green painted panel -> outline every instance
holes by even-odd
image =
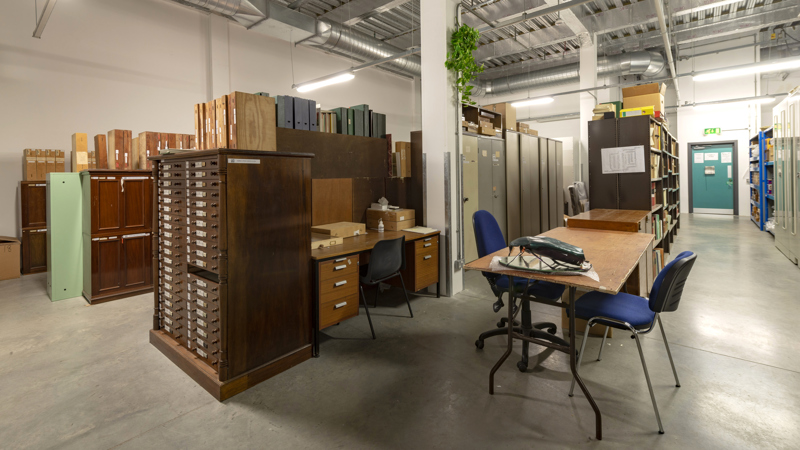
[[[56,301],[81,296],[83,285],[82,219],[82,193],[79,173],[49,173],[47,183],[47,215],[48,265],[47,288],[51,301]]]
[[[733,150],[732,145],[706,145],[701,147],[696,147],[692,149],[691,165],[693,208],[704,210],[725,210],[729,215],[733,213],[734,204],[733,185],[733,167],[732,162]]]

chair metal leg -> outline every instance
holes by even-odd
[[[676,382],[676,387],[681,387],[677,373],[668,343],[664,328],[659,314],[658,319],[658,323],[661,330],[662,335],[673,372]]]
[[[608,334],[609,328],[607,325],[605,328],[605,332],[603,338],[600,349],[598,354],[597,361],[601,361],[601,356],[606,343],[607,336]]]
[[[591,327],[587,325],[584,334],[583,339],[580,350],[578,356],[576,371],[580,371],[579,370],[584,352],[586,343],[588,339],[588,334]],[[575,385],[575,379],[573,376],[569,393],[569,397],[573,397],[573,393]]]
[[[403,278],[401,273],[399,273],[400,281],[401,279],[401,284],[405,297],[408,307],[411,319],[412,317],[413,319],[413,313],[410,304],[409,297],[408,297]]]
[[[656,418],[658,423],[659,429],[659,434],[664,434],[664,432],[659,413],[656,400],[647,368],[640,341],[638,335],[634,331],[634,337],[636,341],[644,371],[653,406]]]
[[[376,339],[376,337],[370,315],[369,310],[363,288],[363,286],[359,286],[361,292],[361,296],[362,300],[368,319],[373,339]]]

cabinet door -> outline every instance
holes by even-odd
[[[491,156],[492,168],[492,213],[497,221],[506,242],[508,242],[507,219],[507,207],[505,145],[504,141],[500,140],[492,140],[492,152]]]
[[[124,230],[147,229],[151,228],[151,206],[152,202],[151,193],[151,187],[152,183],[150,177],[144,176],[136,177],[122,177],[120,185],[122,204],[121,228]]]
[[[151,233],[140,233],[142,234],[127,235],[122,237],[122,255],[123,275],[122,283],[123,287],[128,288],[146,287],[152,285],[152,276]]]
[[[22,230],[22,273],[27,274],[43,272],[47,270],[47,248],[46,229],[37,229],[33,230]]]
[[[121,194],[120,177],[93,177],[91,181],[91,196],[92,234],[107,232],[113,232],[119,230],[121,226],[121,212],[122,198]]]
[[[107,238],[93,238],[92,243],[92,296],[99,295],[118,289],[122,287],[124,277],[122,263],[122,241],[121,237],[109,237]]]
[[[36,227],[42,228],[46,227],[46,183],[22,183],[20,188],[21,200],[21,214],[22,220],[21,229]]]

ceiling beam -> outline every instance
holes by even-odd
[[[347,26],[352,26],[368,18],[376,16],[408,2],[412,0],[352,0],[344,4],[320,15],[318,18],[323,18],[342,23]]]
[[[40,39],[45,27],[56,4],[57,0],[47,0],[43,8],[42,12],[37,21],[36,27],[33,33],[33,37]]]
[[[563,24],[536,30],[507,39],[503,39],[483,45],[473,52],[474,59],[479,62],[485,61],[494,58],[509,56],[530,50],[552,45],[556,45],[572,39],[576,39],[574,31],[566,24]]]

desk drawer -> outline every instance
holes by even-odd
[[[438,236],[434,236],[425,238],[415,241],[415,251],[424,251],[428,249],[434,248],[438,248],[438,244],[439,240]]]
[[[176,313],[180,313],[186,309],[187,305],[187,300],[177,297],[169,298],[162,296],[161,301],[161,306],[162,310],[167,308]]]
[[[352,272],[352,273],[342,276],[325,280],[320,280],[319,293],[320,291],[320,304],[344,297],[348,295],[358,294],[358,285],[359,281],[357,272]]]
[[[328,261],[319,264],[319,278],[321,281],[333,278],[341,278],[352,273],[358,273],[360,265],[358,255],[353,255],[353,256],[338,258]]]
[[[218,189],[222,183],[218,179],[218,175],[213,179],[202,179],[192,178],[188,180],[188,186],[193,188],[206,189]]]
[[[216,308],[220,298],[216,292],[209,292],[209,289],[205,288],[200,288],[191,283],[186,287],[189,294],[189,298],[195,301],[200,306],[207,309],[212,308],[212,309]]]
[[[159,187],[172,188],[185,188],[186,184],[185,180],[181,179],[159,179],[158,184]]]
[[[415,252],[415,286],[423,287],[428,286],[438,281],[439,261],[439,251],[438,244],[434,244],[434,246]]]
[[[218,321],[207,320],[199,317],[195,317],[191,322],[193,331],[200,335],[204,333],[209,336],[214,335],[218,336],[220,334],[219,321],[216,319],[212,319]],[[202,331],[203,333],[199,332]]]
[[[207,328],[201,327],[196,325],[196,320],[189,322],[190,326],[189,327],[193,335],[200,336],[202,339],[213,342],[219,339],[219,329],[214,327]]]
[[[184,339],[185,327],[182,323],[173,321],[170,319],[168,323],[167,318],[163,318],[161,321],[161,328],[171,337],[176,341],[180,342],[183,337]]]
[[[163,282],[170,283],[174,285],[183,288],[187,287],[187,277],[185,272],[175,270],[168,266],[164,266],[158,270],[158,278]]]
[[[174,293],[168,290],[162,289],[159,285],[159,295],[161,300],[167,300],[171,302],[180,301],[188,301],[185,294],[185,290],[181,289],[181,293]]]
[[[219,261],[219,252],[215,250],[203,248],[191,244],[188,246],[189,250],[189,262],[197,266],[216,273],[218,269]]]
[[[319,317],[320,317],[319,330],[359,315],[359,295],[357,291],[353,294],[350,294],[335,300],[321,303]]]

